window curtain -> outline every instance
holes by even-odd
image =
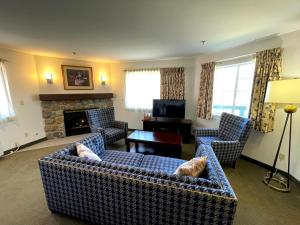
[[[160,69],[161,77],[160,98],[163,99],[171,99],[182,100],[184,99],[185,79],[184,69],[185,68],[182,67],[178,68],[164,68]]]
[[[6,70],[3,62],[0,61],[0,122],[6,121],[12,119],[15,115],[15,113],[13,107],[9,89],[7,77]]]
[[[279,74],[281,70],[282,49],[278,48],[266,50],[256,53],[256,64],[255,68],[253,86],[252,93],[252,97],[250,109],[250,119],[252,120],[254,129],[261,132],[265,133],[273,131],[275,111],[276,109],[275,104],[269,103],[265,103],[265,98],[268,82],[268,81],[273,80],[277,80],[280,78]]]
[[[127,110],[132,111],[151,112],[153,103],[153,99],[160,99],[160,69],[141,69],[139,70],[126,70],[125,73],[126,92],[125,95],[125,106]]]
[[[214,76],[215,66],[215,62],[210,62],[208,63],[202,64],[202,69],[200,77],[200,86],[198,102],[198,117],[202,119],[211,119],[212,115],[212,107],[213,87]]]

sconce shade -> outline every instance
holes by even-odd
[[[100,76],[101,82],[101,84],[104,85],[106,84],[106,80],[104,75],[102,75]]]
[[[52,73],[46,72],[48,73],[44,73],[44,77],[47,81],[48,84],[52,84],[53,82],[52,77]]]
[[[50,73],[46,73],[45,72],[44,77],[46,80],[51,80],[52,78],[52,74]]]
[[[265,102],[274,103],[289,103],[291,104],[296,103],[300,103],[300,79],[290,79],[288,80],[284,80],[272,81],[268,82],[267,92],[266,93]]]

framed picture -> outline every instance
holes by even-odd
[[[75,66],[69,65],[62,65],[62,72],[64,83],[64,89],[67,90],[90,90],[94,89],[93,82],[93,78],[92,67]]]

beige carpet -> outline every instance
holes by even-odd
[[[38,167],[37,160],[48,153],[55,151],[59,147],[49,147],[30,151],[19,152],[13,155],[0,159],[0,224],[3,225],[65,225],[89,224],[82,221],[58,214],[53,214],[47,209]],[[300,188],[292,184],[292,192],[287,194],[274,191],[265,186],[261,180],[266,171],[258,166],[243,160],[239,160],[235,169],[229,168],[224,169],[239,199],[238,207],[234,224],[243,225],[291,225],[300,224]],[[187,159],[193,156],[194,145],[183,145],[183,157]],[[109,149],[114,149],[125,150],[124,143],[118,143],[109,147]]]

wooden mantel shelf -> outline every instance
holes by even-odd
[[[74,100],[93,99],[106,99],[113,98],[113,93],[89,93],[87,94],[40,94],[39,97],[41,101],[51,101],[68,100]]]

